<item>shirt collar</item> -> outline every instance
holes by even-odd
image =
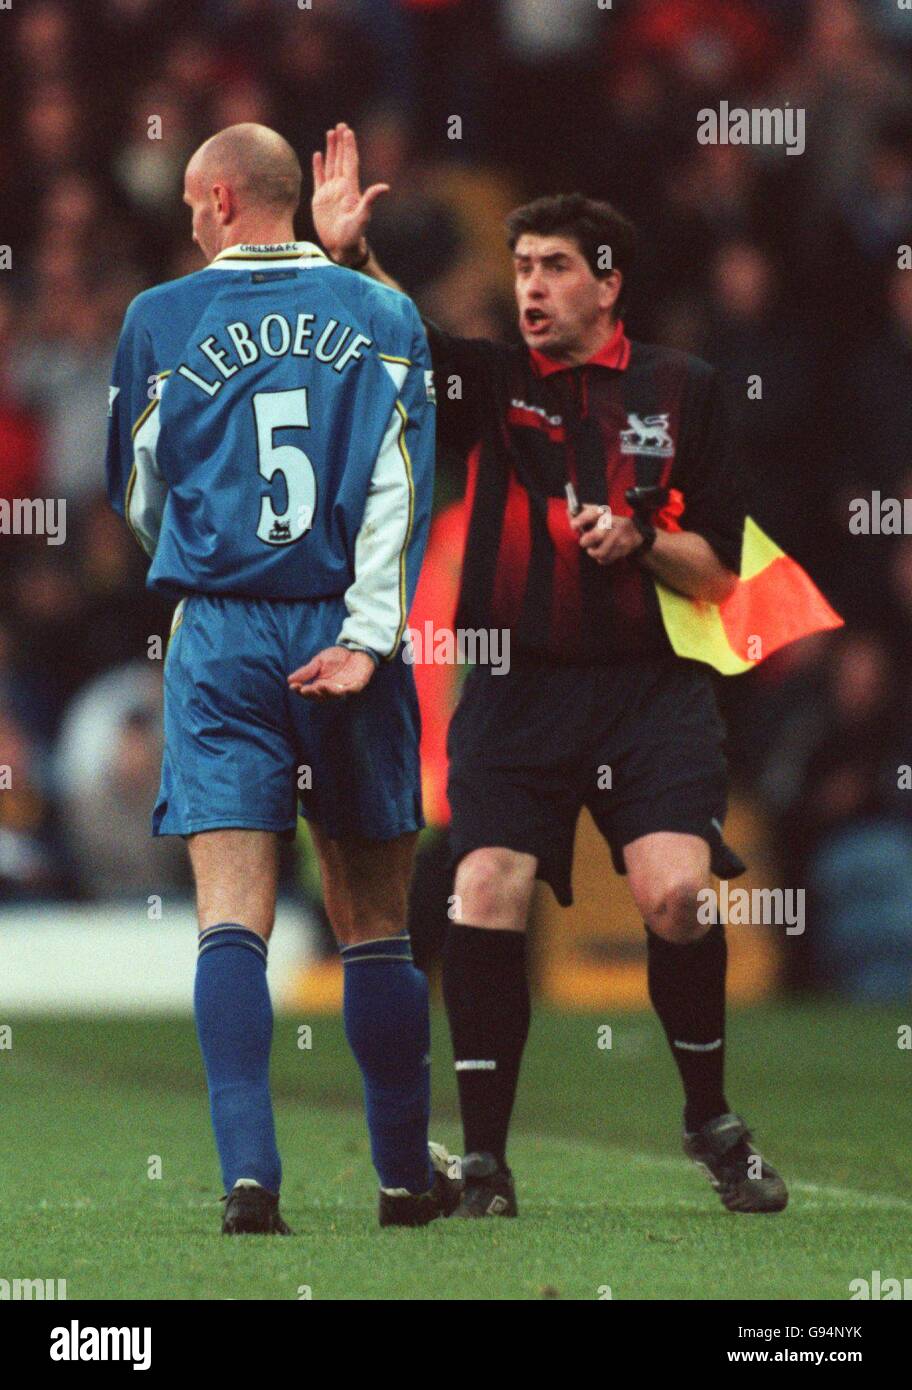
[[[629,363],[631,348],[630,341],[625,335],[623,322],[619,320],[615,326],[612,334],[595,354],[581,366],[600,366],[622,371],[626,369]],[[529,349],[536,372],[540,377],[545,377],[561,371],[571,370],[571,364],[559,362],[534,349]]]
[[[251,265],[266,263],[291,263],[303,261],[331,263],[319,246],[307,241],[270,244],[252,244],[242,243],[226,248],[216,255],[206,268],[247,268]]]

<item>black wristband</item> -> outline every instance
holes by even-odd
[[[657,536],[657,530],[651,522],[634,513],[632,520],[642,539],[642,544],[634,554],[637,558],[649,552],[654,546]]]
[[[355,263],[348,265],[348,268],[357,271],[362,270],[369,262],[371,255],[371,250],[368,244],[366,242],[366,248],[362,258]]]

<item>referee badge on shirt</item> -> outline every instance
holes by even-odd
[[[642,416],[634,412],[629,412],[627,418],[627,428],[620,432],[620,449],[621,453],[665,458],[674,456],[675,446],[669,430],[669,412],[664,412]]]

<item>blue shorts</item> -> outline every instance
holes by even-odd
[[[399,659],[381,663],[361,693],[337,701],[309,701],[288,690],[286,676],[336,640],[346,612],[343,598],[288,602],[193,594],[176,612],[165,664],[164,751],[161,786],[152,821],[154,835],[186,835],[218,828],[246,828],[294,833],[298,809],[331,837],[385,840],[422,827],[419,750],[420,720],[411,666]]]

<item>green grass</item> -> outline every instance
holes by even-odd
[[[752,1120],[764,1148],[793,1184],[792,1203],[782,1217],[737,1217],[724,1212],[705,1180],[680,1156],[678,1085],[657,1026],[649,1016],[620,1013],[595,1017],[537,1012],[527,1056],[511,1154],[519,1182],[521,1220],[435,1224],[421,1231],[380,1231],[376,1225],[376,1191],[360,1109],[359,1082],[337,1019],[314,1019],[311,1050],[298,1050],[296,1018],[277,1020],[273,1075],[285,1176],[282,1206],[297,1238],[221,1240],[218,1176],[191,1021],[13,1019],[13,1047],[0,1052],[0,1278],[66,1278],[69,1298],[295,1299],[306,1285],[315,1299],[596,1299],[607,1284],[616,1299],[847,1298],[849,1281],[879,1268],[885,1277],[912,1274],[909,1089],[912,1054],[896,1047],[900,1011],[815,1007],[763,1009],[734,1015],[730,1027],[730,1098]],[[435,1016],[435,1136],[457,1149],[459,1136],[444,1019]],[[610,1052],[597,1047],[597,1026],[608,1021],[615,1031]],[[163,1161],[160,1181],[146,1176],[151,1154]]]

